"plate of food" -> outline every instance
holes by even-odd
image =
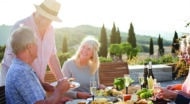
[[[70,89],[75,89],[79,87],[80,87],[80,83],[73,81],[71,81],[70,84]],[[53,86],[56,86],[57,85],[57,81],[50,84]]]
[[[66,104],[88,104],[88,101],[84,99],[76,99],[68,101],[67,100]]]

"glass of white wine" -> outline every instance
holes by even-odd
[[[92,96],[93,101],[94,99],[94,98],[96,95],[97,88],[97,84],[95,80],[91,80],[90,83],[90,92]]]
[[[125,84],[126,88],[127,87],[130,85],[130,75],[128,74],[124,74]]]
[[[153,94],[153,100],[156,100],[157,96],[157,95],[161,90],[160,91],[161,84],[157,82],[154,82],[153,87],[153,92],[154,96]]]
[[[144,82],[144,78],[143,73],[139,73],[138,76],[139,83],[142,89]]]
[[[126,90],[126,94],[128,94],[128,88],[132,82],[134,82],[133,78],[132,80],[129,74],[124,74],[125,84]]]

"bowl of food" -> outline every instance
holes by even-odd
[[[131,94],[123,94],[123,100],[126,101],[131,99]]]

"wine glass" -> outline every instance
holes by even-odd
[[[133,81],[130,76],[129,74],[124,74],[125,84],[126,90],[126,94],[128,94],[128,88],[129,86]]]
[[[92,80],[90,82],[90,92],[92,96],[93,101],[96,94],[97,86],[97,85],[96,81]]]
[[[154,82],[153,87],[153,95],[154,93],[153,99],[156,100],[157,99],[157,95],[161,90],[160,91],[161,84],[157,82]]]
[[[124,74],[125,84],[126,88],[127,87],[130,85],[130,75],[128,74]]]
[[[139,73],[138,76],[139,83],[141,86],[142,89],[144,82],[144,78],[143,73]]]

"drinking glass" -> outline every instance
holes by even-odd
[[[125,83],[126,93],[127,95],[128,93],[128,88],[131,83],[131,79],[129,74],[124,74]]]
[[[161,87],[160,83],[155,82],[153,86],[153,91],[154,97],[153,95],[153,100],[156,100],[157,99],[157,95],[160,91],[160,87]]]
[[[139,83],[141,86],[142,89],[144,82],[144,78],[143,73],[139,73],[138,76]]]
[[[90,92],[92,96],[93,101],[94,99],[94,98],[96,94],[97,89],[97,85],[96,81],[92,80],[90,82]]]
[[[130,75],[128,74],[124,74],[125,84],[126,88],[127,87],[130,85]]]

